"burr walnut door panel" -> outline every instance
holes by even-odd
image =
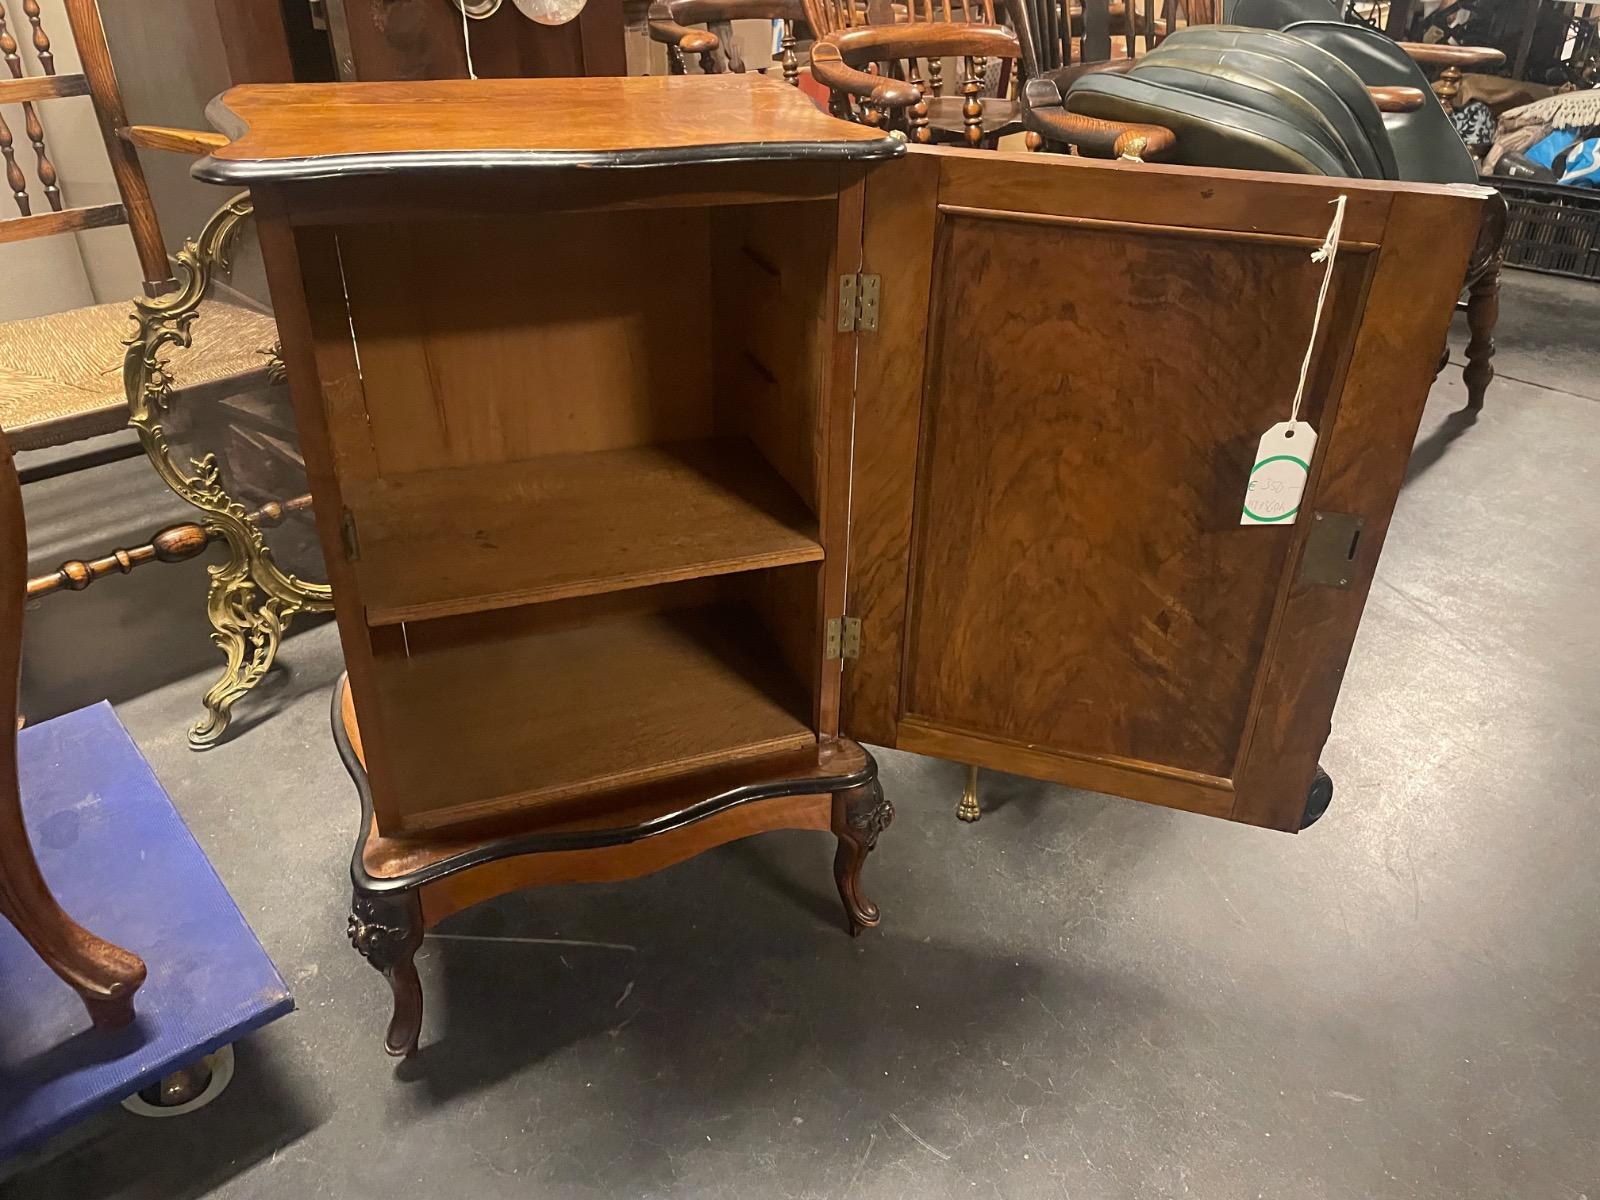
[[[844,662],[844,728],[862,739],[1275,828],[1298,829],[1345,665],[1479,222],[1482,192],[966,152],[916,153],[869,175],[862,270],[882,276],[879,329],[859,336],[847,614],[862,619],[860,657]],[[1241,506],[1260,435],[1288,415],[1315,314],[1322,268],[1311,260],[1341,194],[1348,197],[1343,233],[1300,413],[1320,434],[1299,516],[1288,526],[1240,526]]]

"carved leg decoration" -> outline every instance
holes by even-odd
[[[852,936],[859,936],[864,930],[879,925],[880,917],[878,907],[860,894],[860,873],[868,854],[874,849],[879,835],[893,820],[894,810],[891,802],[885,797],[880,783],[875,779],[869,783],[833,794],[831,827],[839,841],[834,864],[834,873],[839,893],[846,912]]]
[[[978,797],[978,766],[968,764],[966,768],[965,784],[957,815],[960,820],[971,823],[979,820],[982,814]]]
[[[353,947],[387,979],[393,995],[393,1008],[385,1039],[385,1050],[392,1056],[409,1056],[416,1051],[423,1011],[423,993],[413,960],[424,934],[420,900],[414,889],[388,895],[355,891],[347,931]]]
[[[232,705],[258,683],[272,666],[283,634],[297,609],[274,597],[257,605],[258,589],[252,580],[244,551],[231,536],[223,537],[230,549],[229,561],[212,568],[206,608],[213,627],[212,639],[228,660],[222,677],[206,692],[202,700],[207,715],[190,730],[189,743],[198,750],[216,744],[230,724]]]
[[[1470,285],[1466,311],[1470,337],[1466,352],[1467,364],[1462,375],[1468,393],[1467,408],[1473,411],[1481,410],[1486,390],[1494,376],[1492,361],[1495,350],[1493,334],[1498,317],[1498,294],[1500,283],[1500,266],[1496,262]]]

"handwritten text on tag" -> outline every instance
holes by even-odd
[[[1316,442],[1316,432],[1309,423],[1295,420],[1276,423],[1261,438],[1249,478],[1240,524],[1292,524],[1299,508]]]

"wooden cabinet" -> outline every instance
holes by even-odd
[[[528,883],[635,875],[762,828],[830,828],[841,840],[836,875],[854,929],[878,917],[859,891],[860,865],[892,813],[859,741],[891,745],[1279,829],[1299,828],[1349,649],[1476,231],[1484,192],[919,148],[826,117],[778,82],[728,77],[352,85],[235,88],[213,113],[233,142],[197,167],[200,177],[253,188],[348,664],[335,723],[370,809],[355,863],[354,939],[397,988],[391,1050],[414,1046],[421,999],[408,960],[424,925],[488,896]],[[1320,433],[1300,519],[1281,528],[1238,524],[1258,438],[1289,413],[1322,277],[1311,259],[1341,193],[1349,206],[1302,413]]]

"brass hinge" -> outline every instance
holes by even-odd
[[[840,275],[837,327],[838,332],[875,332],[878,326],[880,300],[881,278],[878,274]]]
[[[861,620],[857,618],[842,617],[829,619],[826,623],[825,632],[825,657],[830,660],[859,658],[861,643]]]
[[[357,561],[360,556],[356,525],[353,515],[348,509],[343,509],[340,526],[341,538],[345,555],[348,561]]]

